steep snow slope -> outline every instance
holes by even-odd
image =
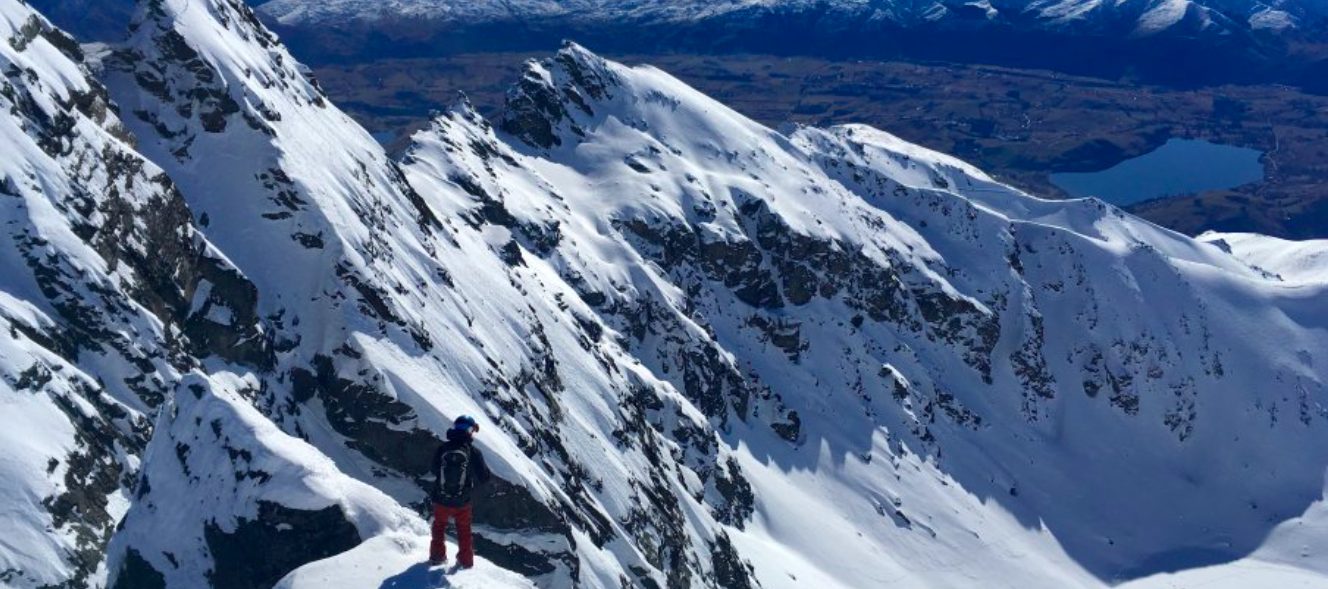
[[[732,547],[707,506],[725,501],[714,487],[740,475],[716,445],[710,425],[667,384],[660,382],[612,340],[593,313],[549,267],[520,265],[520,246],[484,222],[463,193],[427,206],[369,135],[329,103],[244,5],[229,0],[145,1],[132,39],[109,64],[110,85],[148,152],[175,177],[204,229],[259,288],[258,309],[273,345],[271,363],[243,395],[288,433],[302,437],[334,460],[338,468],[385,491],[403,505],[423,503],[429,459],[450,419],[463,412],[488,417],[482,443],[502,481],[493,487],[476,517],[484,532],[481,555],[552,585],[616,586],[621,578],[663,583],[665,572],[681,583],[705,585],[715,568],[735,561]],[[206,551],[193,551],[188,567],[154,547],[149,527],[130,513],[123,551],[137,550],[153,570],[206,570]],[[239,476],[223,483],[244,490]],[[647,416],[658,420],[659,431],[646,426]]]
[[[1325,571],[1320,553],[1313,548],[1328,530],[1328,503],[1319,500],[1301,516],[1279,524],[1257,550],[1247,557],[1231,562],[1155,575],[1121,585],[1127,589],[1171,589],[1185,587],[1202,587],[1206,589],[1241,589],[1251,587],[1269,587],[1307,589],[1324,586]]]
[[[5,0],[0,5],[0,224],[5,244],[0,253],[0,413],[0,438],[6,458],[0,462],[0,504],[6,533],[0,539],[0,582],[16,587],[98,584],[104,577],[102,552],[135,487],[140,453],[150,434],[153,411],[172,393],[176,380],[197,366],[196,357],[215,355],[241,361],[261,337],[252,312],[253,289],[191,225],[188,211],[171,181],[134,151],[101,86],[90,78],[76,43],[19,1]]]
[[[4,524],[20,532],[0,541],[7,584],[135,587],[492,584],[580,587],[1104,586],[1126,581],[1165,582],[1168,570],[1208,580],[1209,564],[1303,579],[1327,579],[1322,515],[1328,334],[1324,283],[1287,284],[1216,247],[1159,229],[1098,201],[1042,201],[1001,185],[972,167],[866,127],[766,129],[653,68],[614,65],[575,45],[528,67],[494,125],[463,102],[421,133],[401,166],[327,99],[271,33],[238,0],[143,0],[130,40],[105,61],[108,88],[141,148],[172,180],[136,153],[70,44],[15,0],[0,0],[10,27],[0,128],[17,159],[2,163],[7,235],[16,240],[0,288],[6,331],[0,334],[7,449]],[[499,478],[476,502],[481,568],[442,579],[422,565],[428,457],[457,413],[481,417],[480,442]],[[97,345],[66,346],[68,332]],[[110,174],[127,160],[132,176]]]
[[[276,577],[336,546],[323,544],[311,552],[253,532],[257,518],[299,541],[310,539],[309,526],[337,521],[334,512],[347,511],[355,522],[354,541],[380,533],[424,530],[423,523],[381,495],[333,470],[326,458],[293,445],[243,400],[259,382],[250,372],[267,366],[269,342],[254,310],[257,289],[197,231],[174,183],[133,149],[132,140],[112,110],[104,89],[90,78],[77,45],[20,2],[0,0],[0,67],[6,74],[0,90],[0,193],[7,246],[0,261],[0,401],[4,406],[0,438],[6,457],[0,464],[4,538],[0,538],[0,582],[9,587],[104,587],[112,576],[121,587],[196,586],[202,582],[247,584],[245,569],[223,568],[227,536],[247,531],[269,550],[287,550],[287,560],[271,555]],[[176,565],[164,575],[144,566],[143,554],[169,554]],[[108,543],[157,551],[128,550],[107,561]]]
[[[555,246],[525,250],[547,260],[626,340],[633,353],[721,424],[721,441],[734,447],[756,499],[736,541],[764,586],[783,586],[793,576],[849,586],[891,581],[960,585],[994,577],[1013,586],[1088,584],[1236,557],[1256,548],[1272,522],[1299,514],[1321,495],[1324,466],[1311,449],[1323,435],[1322,363],[1279,360],[1289,345],[1302,360],[1323,347],[1325,318],[1312,292],[1282,290],[1224,253],[1139,221],[1097,201],[1043,202],[999,185],[969,167],[867,128],[801,129],[787,136],[762,128],[653,69],[625,69],[570,46],[553,59],[529,65],[496,132],[464,107],[434,122],[408,157],[408,176],[425,197],[464,190],[492,224],[505,226],[534,246],[557,228]],[[707,349],[738,367],[729,391],[752,391],[767,406],[727,415],[696,368],[706,366]]]
[[[1199,236],[1199,240],[1216,245],[1252,267],[1271,273],[1289,282],[1318,283],[1328,282],[1328,240],[1291,241],[1255,234],[1229,234],[1210,232]]]

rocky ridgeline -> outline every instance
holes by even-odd
[[[5,291],[0,313],[5,342],[2,366],[6,393],[25,400],[6,417],[11,431],[24,432],[31,423],[59,423],[9,447],[6,452],[31,451],[19,462],[43,465],[38,473],[18,466],[4,475],[15,485],[48,490],[38,505],[13,507],[41,511],[50,524],[42,542],[22,547],[37,554],[48,549],[61,557],[60,566],[10,567],[0,578],[17,586],[89,585],[104,564],[106,545],[124,510],[112,498],[139,489],[140,456],[152,436],[153,413],[169,399],[182,375],[201,368],[200,358],[215,357],[260,366],[267,340],[255,314],[256,290],[196,229],[184,200],[168,176],[136,152],[105,91],[82,64],[83,54],[76,42],[21,5],[5,4],[1,52],[0,110],[4,112],[5,162],[0,167],[6,238]]]
[[[959,162],[867,128],[767,130],[657,70],[616,65],[574,45],[528,66],[493,125],[463,101],[421,132],[400,164],[324,97],[316,83],[239,0],[143,0],[129,40],[103,59],[105,87],[92,79],[76,44],[16,0],[0,0],[6,24],[0,132],[18,158],[0,163],[7,235],[14,241],[0,293],[2,393],[24,401],[8,425],[43,416],[60,425],[7,475],[4,490],[41,498],[15,526],[44,541],[44,557],[0,547],[0,580],[17,586],[268,587],[295,569],[385,535],[423,534],[429,460],[451,418],[468,412],[485,423],[480,439],[499,479],[476,502],[479,556],[548,586],[753,587],[780,577],[763,545],[813,550],[779,529],[779,519],[857,534],[832,557],[847,568],[868,554],[979,553],[992,508],[1041,519],[1079,569],[1107,579],[1197,537],[1221,537],[1243,551],[1322,488],[1304,457],[1323,443],[1323,364],[1313,365],[1324,321],[1222,251],[1155,228],[1096,201],[1045,202],[1017,192]],[[1234,452],[1266,461],[1271,474],[1224,483],[1205,504],[1186,502],[1183,464]],[[1232,309],[1253,309],[1272,334],[1256,338]],[[1043,567],[1005,564],[1019,578],[1044,578]],[[906,579],[909,567],[878,557],[880,568]],[[1104,497],[1073,491],[1120,482]]]

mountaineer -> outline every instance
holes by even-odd
[[[459,551],[457,562],[461,568],[472,568],[474,557],[472,535],[472,490],[488,481],[490,474],[482,454],[473,444],[473,437],[480,429],[475,419],[467,415],[456,418],[453,427],[446,432],[447,441],[438,449],[433,459],[432,470],[436,478],[431,498],[433,505],[432,541],[430,547],[430,565],[439,565],[447,561],[445,537],[449,519],[456,520]]]

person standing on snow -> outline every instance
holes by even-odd
[[[430,547],[430,565],[439,565],[447,561],[445,537],[449,519],[456,520],[459,551],[457,564],[463,568],[472,568],[474,559],[472,533],[472,490],[488,481],[490,474],[482,454],[473,444],[473,437],[480,429],[474,418],[464,415],[455,420],[453,427],[446,434],[447,441],[436,451],[431,469],[437,479],[432,494],[433,512],[432,539]]]

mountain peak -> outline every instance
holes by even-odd
[[[614,71],[616,66],[574,42],[564,41],[562,48],[551,58],[528,61],[519,82],[508,92],[500,127],[530,145],[547,149],[563,144],[560,129],[564,128],[577,136],[584,136],[584,128],[577,122],[580,117],[595,116],[594,103],[612,99],[615,88],[621,85],[623,79]]]
[[[553,61],[582,89],[592,98],[599,99],[607,97],[611,87],[618,84],[619,80],[612,70],[610,62],[573,41],[564,40],[561,48],[557,53]]]
[[[133,36],[108,64],[107,82],[150,158],[162,164],[182,187],[196,215],[209,221],[205,231],[245,238],[221,244],[240,266],[251,269],[253,278],[272,289],[318,288],[312,276],[305,281],[292,280],[288,271],[263,272],[270,252],[289,247],[290,259],[306,259],[312,269],[334,256],[345,255],[350,266],[357,266],[367,257],[393,251],[384,243],[393,223],[404,219],[418,227],[428,215],[382,149],[363,128],[327,101],[301,65],[254,16],[253,11],[240,0],[143,0]],[[274,240],[264,248],[252,248],[259,234]],[[246,158],[212,158],[214,153],[244,153]],[[404,230],[393,233],[406,239],[428,239]]]
[[[279,107],[271,103],[280,94],[304,104],[326,105],[321,91],[307,73],[280,43],[277,37],[261,23],[248,5],[238,0],[141,0],[131,28],[131,37],[114,59],[122,69],[132,69],[143,84],[157,93],[176,94],[178,98],[191,100],[200,114],[208,132],[222,132],[231,114],[241,113],[252,128],[265,127],[264,120],[270,123]],[[143,61],[154,58],[159,62],[150,67],[140,67]],[[168,71],[167,66],[173,63],[181,71]]]

